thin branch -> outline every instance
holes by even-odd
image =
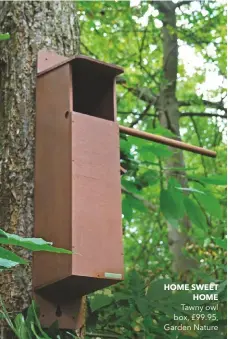
[[[152,94],[150,89],[145,87],[141,88],[135,88],[124,86],[124,88],[125,88],[134,95],[138,97],[139,99],[151,104],[151,105],[155,105],[157,101],[158,97],[158,96]]]
[[[139,48],[139,63],[141,66],[142,62],[142,54],[144,47],[144,45],[146,37],[148,27],[146,27],[144,31],[143,36],[141,40],[141,44]]]
[[[126,81],[123,77],[119,76],[116,78],[116,83],[121,85],[126,84]]]
[[[131,129],[133,127],[141,120],[146,116],[147,116],[147,113],[151,107],[151,104],[148,104],[144,111],[139,115],[139,117],[134,120],[130,125]]]
[[[163,168],[161,159],[159,157],[159,166],[160,180],[160,188],[162,191],[164,187],[163,180]]]
[[[153,5],[161,12],[164,13],[168,13],[173,10],[175,9],[175,4],[171,1],[154,1],[152,0],[151,3]]]
[[[83,47],[88,54],[88,55],[97,59],[99,59],[98,55],[97,55],[92,51],[81,41],[80,42],[81,46]]]
[[[143,114],[141,112],[137,112],[127,111],[119,111],[116,113],[123,115],[136,115],[137,116]],[[152,114],[148,113],[144,115],[150,116],[154,116],[156,114]]]
[[[195,132],[197,136],[200,148],[201,147],[203,147],[203,144],[201,139],[200,132],[196,123],[193,117],[191,116],[190,118],[193,124],[193,126],[195,130]],[[206,167],[204,156],[201,155],[201,160],[204,171],[204,175],[207,176],[207,172]]]
[[[227,114],[223,114],[222,116],[222,114],[214,113],[207,113],[201,112],[203,113],[189,112],[183,112],[185,113],[181,113],[180,117],[187,117],[185,116],[192,117],[219,117],[225,119],[227,119]]]
[[[159,87],[160,87],[160,83],[157,81],[156,76],[159,75],[160,71],[161,70],[158,70],[152,74],[150,74],[152,73],[148,71],[145,66],[142,63],[139,65],[142,71],[146,73],[146,74],[150,79],[154,81],[155,84]]]
[[[158,99],[158,95],[156,95],[152,94],[150,89],[145,87],[139,88],[135,88],[129,87],[123,84],[124,89],[125,88],[134,95],[138,97],[141,100],[151,104],[152,105],[156,105]],[[198,106],[201,104],[203,104],[208,107],[218,109],[223,111],[227,111],[226,110],[222,101],[218,102],[208,101],[210,100],[203,100],[199,101],[196,99],[197,100],[192,99],[194,100],[180,100],[178,101],[178,105],[179,107],[190,106]],[[182,113],[183,117],[190,113]],[[205,114],[207,113],[202,113]]]
[[[198,118],[207,117],[209,118],[214,117],[218,117],[223,119],[227,119],[227,114],[223,114],[213,113],[198,112],[200,113],[194,112],[184,112],[180,114],[180,118],[187,117],[200,117]],[[118,114],[123,115],[134,115],[139,116],[143,113],[139,112],[125,111],[118,111]],[[149,113],[145,113],[144,116],[155,117],[159,117],[159,115],[155,113],[156,114]]]
[[[184,5],[188,5],[194,0],[184,0],[186,1],[181,1],[176,4],[175,9],[178,8],[179,8]]]
[[[140,201],[144,204],[144,206],[148,208],[149,210],[153,211],[153,212],[157,210],[156,206],[155,206],[150,202],[144,199],[140,196],[129,191],[122,186],[121,185],[121,190],[122,192],[127,194]]]
[[[178,101],[178,103],[179,107],[184,106],[191,106],[196,105],[196,106],[201,104],[201,103],[208,107],[219,109],[225,111],[227,111],[226,110],[222,102],[214,102],[206,100],[202,100],[201,102],[192,100],[188,100],[184,101],[180,100],[182,101]]]

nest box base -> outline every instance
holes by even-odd
[[[60,303],[67,303],[70,301],[76,300],[83,296],[95,291],[108,287],[116,283],[121,281],[120,279],[116,280],[112,279],[102,279],[90,277],[71,276],[51,284],[42,286],[35,288],[35,292],[39,295],[46,300],[50,300],[51,302]]]
[[[86,298],[84,297],[71,301],[65,302],[56,303],[49,300],[45,299],[41,296],[35,293],[34,294],[34,298],[36,302],[39,306],[40,312],[40,322],[43,328],[49,328],[57,320],[60,329],[74,330],[78,330],[82,328],[84,324],[85,320]]]

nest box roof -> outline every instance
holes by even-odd
[[[80,55],[75,56],[70,58],[59,55],[53,51],[42,50],[38,52],[37,72],[37,76],[40,76],[56,68],[60,67],[65,64],[68,63],[72,64],[73,70],[79,72],[92,72],[95,74],[103,75],[109,77],[114,77],[124,72],[123,68],[109,63],[102,62],[92,58],[86,56]]]

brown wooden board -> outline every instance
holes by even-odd
[[[69,63],[51,72],[47,73],[37,79],[36,102],[37,103],[36,124],[35,177],[35,226],[34,235],[53,242],[55,246],[64,248],[71,249],[71,153],[70,145],[71,143],[71,125],[69,120],[65,116],[65,112],[72,109],[72,94],[71,69]],[[35,292],[38,286],[51,283],[61,279],[67,277],[71,274],[71,256],[65,255],[43,252],[41,253],[35,253],[33,257],[33,283],[34,297],[40,307],[41,313],[40,322],[45,327],[49,327],[55,319],[59,321],[60,328],[75,328],[77,322],[71,317],[73,316],[70,304],[61,304],[62,312],[62,317],[56,317],[57,302],[55,299],[50,302],[50,298],[44,298]],[[75,313],[81,300],[75,300]]]
[[[119,133],[117,123],[78,113],[73,113],[72,120],[72,222],[73,226],[72,231],[72,243],[73,247],[79,254],[72,257],[72,261],[73,265],[72,270],[74,275],[101,278],[101,285],[106,273],[114,273],[123,277],[123,260],[121,214],[121,193],[119,169]]]
[[[37,103],[36,132],[35,180],[35,228],[34,235],[53,242],[55,246],[64,248],[71,249],[71,159],[71,124],[69,120],[65,118],[65,112],[70,110],[72,101],[71,96],[71,74],[70,65],[67,64],[37,79],[36,99]],[[70,275],[71,269],[71,256],[65,255],[42,252],[34,254],[33,271],[33,282],[34,286],[38,286],[64,278]]]

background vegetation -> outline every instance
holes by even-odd
[[[226,90],[225,76],[226,72],[225,7],[221,2],[206,1],[180,2],[175,10],[176,28],[166,21],[166,15],[170,8],[166,9],[167,2],[157,2],[142,1],[131,8],[129,2],[99,2],[78,2],[78,12],[81,24],[81,52],[99,59],[118,64],[124,67],[125,73],[118,81],[118,120],[120,124],[163,135],[173,137],[176,131],[171,126],[176,123],[171,115],[171,124],[164,124],[158,101],[164,86],[168,86],[167,71],[172,71],[175,66],[175,61],[170,65],[164,62],[167,40],[164,30],[168,30],[170,35],[176,35],[178,45],[177,64],[177,78],[175,91],[171,95],[177,98],[179,115],[178,120],[180,137],[186,142],[216,150],[218,155],[215,160],[190,153],[184,152],[185,166],[173,158],[173,153],[178,151],[164,146],[131,137],[121,137],[121,153],[122,165],[128,170],[122,178],[122,202],[126,282],[112,289],[96,293],[96,298],[91,297],[91,312],[87,327],[95,327],[103,333],[107,329],[118,338],[204,338],[209,337],[221,338],[225,336],[223,327],[219,333],[164,333],[163,324],[171,320],[176,306],[184,296],[178,295],[178,301],[174,302],[175,296],[166,295],[163,288],[164,281],[159,279],[170,279],[176,282],[221,282],[225,280],[226,264],[226,136],[226,114],[225,110]],[[184,267],[190,263],[188,271],[175,264],[178,260],[172,250],[170,225],[186,235],[184,245],[181,250],[184,255]],[[186,214],[192,226],[187,227],[184,218]]]

